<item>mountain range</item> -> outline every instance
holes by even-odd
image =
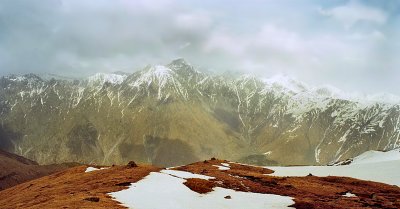
[[[15,153],[44,164],[67,162],[74,162],[109,165],[126,163],[131,160],[162,166],[181,165],[213,157],[260,165],[319,165],[337,162],[354,157],[368,150],[390,150],[400,147],[400,102],[395,97],[387,98],[373,98],[349,96],[332,87],[313,87],[286,76],[280,76],[264,79],[249,75],[217,75],[200,71],[181,58],[164,66],[158,65],[150,66],[131,74],[118,72],[109,74],[100,73],[85,79],[77,80],[56,76],[42,76],[30,74],[20,76],[12,75],[0,77],[0,149]]]

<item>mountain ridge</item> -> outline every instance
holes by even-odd
[[[201,72],[181,58],[163,66],[150,66],[129,75],[123,74],[99,74],[86,80],[74,81],[52,79],[44,80],[35,75],[1,77],[0,82],[0,113],[2,125],[2,144],[7,144],[7,150],[44,163],[50,163],[76,160],[83,163],[126,163],[130,157],[140,162],[168,165],[184,164],[212,156],[258,164],[268,163],[289,164],[325,164],[350,158],[368,150],[390,150],[400,146],[400,103],[366,102],[347,100],[335,95],[339,94],[338,90],[327,87],[323,88],[313,88],[287,77],[281,78],[277,77],[265,80],[247,75],[232,77]]]

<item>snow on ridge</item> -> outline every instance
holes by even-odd
[[[343,176],[372,181],[385,183],[387,184],[400,186],[400,149],[396,149],[388,152],[368,151],[355,158],[353,162],[348,165],[328,166],[303,166],[281,167],[277,166],[275,167],[271,166],[266,168],[276,171],[273,173],[267,175],[278,176],[305,176],[311,173],[312,175],[319,176]]]
[[[21,82],[28,81],[28,84],[31,85],[35,82],[40,81],[42,81],[42,79],[38,76],[34,74],[30,73],[32,74],[17,75],[13,74],[3,77],[13,82]]]
[[[400,98],[399,96],[388,93],[380,93],[378,94],[374,94],[365,96],[367,101],[374,102],[380,102],[392,104],[400,104]]]
[[[346,100],[359,103],[360,107],[363,107],[373,105],[377,103],[392,104],[400,104],[400,96],[395,95],[388,93],[368,94],[364,94],[356,92],[345,92],[338,88],[331,85],[312,86],[297,80],[296,79],[286,75],[278,74],[269,78],[265,78],[261,79],[265,84],[267,89],[274,88],[279,90],[285,93],[293,94],[306,100],[314,100],[330,98],[331,99],[339,99]]]
[[[156,209],[160,208],[167,209],[184,209],[189,208],[193,209],[212,208],[229,208],[236,209],[249,208],[253,209],[270,208],[289,208],[290,205],[294,204],[293,198],[286,196],[234,191],[234,190],[217,187],[213,188],[213,191],[205,194],[200,194],[191,190],[183,184],[187,180],[161,172],[151,172],[150,174],[140,181],[131,184],[128,189],[122,190],[117,192],[109,193],[116,201],[129,208],[146,209]],[[185,172],[187,177],[192,173]],[[230,196],[230,199],[226,199],[225,196]]]
[[[169,68],[161,65],[156,65],[152,70],[152,76],[157,78],[158,80],[159,78],[160,83],[162,86],[166,83],[168,79],[172,78],[173,71]]]
[[[393,149],[395,150],[386,151],[386,152],[370,150],[370,151],[365,152],[362,154],[354,158],[352,162],[350,163],[353,165],[358,164],[375,163],[389,161],[400,161],[400,149]]]
[[[50,73],[42,73],[37,75],[42,79],[46,81],[49,81],[53,79],[57,80],[72,81],[77,80],[81,80],[80,78],[76,77],[72,77],[61,75]]]
[[[290,176],[306,176],[311,173],[313,175],[322,177],[329,176],[342,176],[384,183],[391,185],[395,185],[400,186],[400,160],[395,161],[389,161],[376,163],[356,164],[352,165],[336,166],[304,166],[282,167],[273,167],[271,166],[266,168],[276,171],[272,174],[268,174],[268,175],[285,177]]]
[[[274,87],[283,88],[283,90],[287,90],[294,93],[298,93],[302,92],[307,91],[309,87],[305,84],[290,77],[286,75],[283,75],[279,74],[268,78],[263,78],[262,80],[267,87],[269,88]]]
[[[16,82],[20,82],[25,80],[26,78],[23,76],[14,76],[12,77],[8,77],[9,80]]]
[[[111,73],[98,73],[94,75],[89,77],[88,79],[89,83],[98,83],[102,85],[103,84],[107,82],[111,83],[112,84],[121,84],[127,77],[127,75],[123,75]]]
[[[181,95],[183,98],[187,99],[187,91],[183,87],[181,83],[176,78],[176,72],[166,66],[158,65],[148,67],[144,70],[139,72],[138,76],[134,82],[130,83],[129,86],[136,88],[149,87],[153,83],[157,84],[158,88],[157,98],[160,100],[168,98],[171,95],[163,90],[167,87],[172,88],[176,93]]]
[[[159,86],[162,88],[165,86],[168,81],[169,80],[173,80],[173,74],[174,72],[169,68],[164,66],[158,65],[154,66],[150,66],[147,70],[140,71],[140,75],[133,83],[129,84],[134,87],[138,87],[145,83],[146,83],[148,87],[150,84],[154,82],[158,82]]]

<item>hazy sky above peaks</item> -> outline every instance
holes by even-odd
[[[205,69],[219,72],[230,71],[238,71],[268,77],[277,74],[286,74],[313,85],[330,84],[346,91],[358,91],[368,93],[388,92],[400,95],[400,5],[400,1],[394,0],[328,0],[254,0],[242,1],[220,0],[159,0],[155,1],[147,0],[0,0],[0,74],[51,73],[72,76],[87,76],[97,72],[107,72],[120,71],[133,72],[148,64],[165,64],[176,58],[182,57],[194,65]]]

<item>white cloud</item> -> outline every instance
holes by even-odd
[[[347,3],[347,4],[335,7],[331,9],[320,9],[319,12],[323,15],[331,17],[342,23],[347,29],[351,27],[360,21],[366,21],[371,22],[377,24],[382,24],[386,23],[387,19],[387,14],[383,11],[377,8],[367,6],[362,4],[357,1],[351,1]]]
[[[302,71],[313,70],[307,68],[316,67],[315,65],[323,64],[326,61],[346,54],[350,56],[355,53],[349,45],[339,38],[331,35],[310,37],[305,37],[293,31],[271,24],[267,24],[262,27],[254,34],[238,35],[230,31],[220,31],[210,36],[205,46],[205,50],[209,53],[213,52],[218,53],[230,54],[238,60],[243,60],[241,64],[235,66],[245,66],[247,71],[257,71],[261,73],[267,69],[292,71]],[[254,67],[254,69],[248,69],[248,67]]]
[[[208,29],[211,25],[212,24],[212,20],[209,15],[203,12],[197,12],[195,13],[185,13],[179,14],[174,17],[175,19],[175,24],[179,27],[186,30],[203,30]]]
[[[353,33],[347,37],[350,39],[358,41],[381,41],[386,39],[386,38],[385,34],[378,30],[375,30],[369,33],[363,33],[357,32]]]
[[[164,64],[177,57],[185,58],[195,65],[208,69],[212,68],[216,71],[235,70],[267,76],[275,74],[287,74],[311,83],[328,83],[346,88],[376,90],[388,89],[389,83],[395,87],[398,82],[397,74],[399,43],[396,32],[400,19],[394,19],[384,11],[353,1],[343,5],[314,1],[285,1],[281,3],[261,1],[242,2],[220,1],[206,1],[144,0],[115,0],[111,2],[107,0],[62,0],[58,1],[48,0],[35,1],[3,0],[0,6],[0,74],[16,73],[45,72],[87,76],[99,71],[108,72],[119,70],[130,72],[148,64]],[[316,12],[317,7],[324,8],[320,12],[329,18],[321,18],[321,14]],[[346,82],[349,77],[358,77],[360,81]],[[376,83],[375,87],[368,83]],[[380,76],[377,82],[376,75]]]

